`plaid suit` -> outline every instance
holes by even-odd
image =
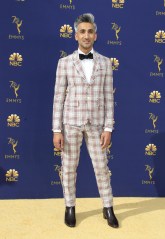
[[[65,200],[67,206],[75,206],[75,192],[76,170],[78,165],[80,150],[83,136],[86,142],[87,148],[93,164],[100,195],[103,201],[103,205],[106,207],[112,206],[112,192],[110,182],[109,171],[107,165],[107,160],[106,151],[101,149],[100,142],[100,136],[104,128],[113,128],[114,101],[113,100],[113,86],[112,69],[110,60],[94,51],[93,57],[94,65],[90,83],[87,83],[77,51],[72,54],[59,60],[56,75],[56,82],[53,109],[53,130],[62,130],[64,137],[64,149],[62,153],[62,181]]]

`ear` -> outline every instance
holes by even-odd
[[[78,40],[77,37],[77,33],[75,33],[75,40],[77,41]]]
[[[98,40],[97,39],[97,34],[96,32],[94,41]]]

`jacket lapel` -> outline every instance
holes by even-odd
[[[90,84],[93,84],[96,76],[97,76],[97,72],[100,67],[98,56],[98,55],[94,50],[93,57],[94,64],[93,67],[93,71],[91,77]]]
[[[83,68],[81,62],[81,60],[79,58],[78,51],[75,51],[73,54],[73,63],[77,71],[84,80],[85,81],[86,81],[85,72],[84,74]]]

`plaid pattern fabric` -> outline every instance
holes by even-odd
[[[53,109],[53,130],[62,130],[63,124],[75,125],[80,126],[85,124],[89,121],[93,125],[101,125],[101,126],[113,129],[114,115],[113,83],[112,68],[110,60],[94,51],[93,57],[94,63],[93,72],[91,78],[90,85],[86,80],[82,67],[81,61],[78,56],[78,51],[75,51],[74,53],[66,57],[59,60],[56,75],[56,80],[54,100]]]
[[[62,162],[62,180],[63,190],[65,201],[66,206],[75,206],[76,190],[75,186],[76,182],[76,176],[77,176],[76,172],[79,161],[80,149],[82,142],[83,137],[84,137],[89,154],[91,158],[96,178],[98,189],[103,202],[103,207],[109,207],[113,205],[113,201],[112,190],[110,183],[110,175],[109,170],[107,165],[108,161],[107,159],[106,150],[101,150],[100,140],[100,136],[103,130],[103,126],[94,126],[89,123],[85,125],[78,127],[79,126],[64,125],[64,132],[63,130],[64,138],[64,149],[61,154]]]

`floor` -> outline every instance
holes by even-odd
[[[69,228],[63,223],[64,219],[64,203],[63,199],[53,199],[31,200],[1,200],[0,203],[1,220],[0,227],[0,239],[85,239],[153,239],[165,239],[165,198],[130,198],[124,197],[122,198],[114,198],[114,210],[120,224],[120,228],[116,229],[109,227],[105,219],[103,220],[101,200],[98,198],[93,198],[77,199],[76,211],[77,219],[77,224],[75,228]]]

